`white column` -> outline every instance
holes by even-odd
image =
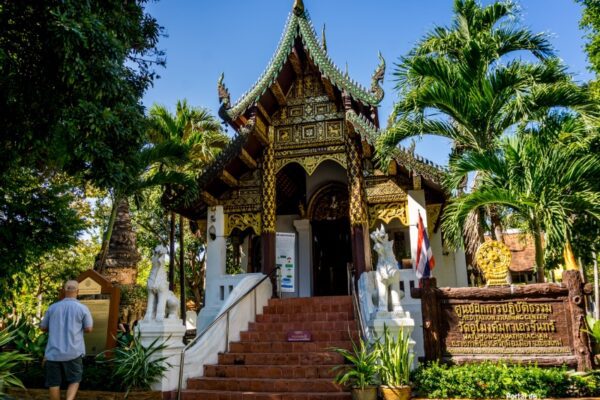
[[[460,248],[454,252],[454,259],[456,278],[456,283],[457,287],[467,287],[468,285],[467,267],[466,262],[466,258],[464,249]]]
[[[416,261],[418,234],[418,226],[417,228],[419,213],[422,218],[426,230],[428,225],[424,190],[408,190],[408,217],[412,264],[414,269],[416,265]]]
[[[298,233],[298,293],[299,297],[310,297],[312,294],[312,235],[310,221],[307,219],[300,219],[293,222],[295,228]]]
[[[217,206],[209,207],[207,214],[207,242],[206,269],[206,280],[205,305],[200,312],[198,318],[198,332],[205,328],[214,319],[222,304],[221,291],[219,284],[220,278],[225,274],[226,262],[225,218],[223,208],[223,206]]]

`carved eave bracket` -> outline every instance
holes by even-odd
[[[380,62],[377,68],[373,74],[371,80],[371,88],[370,90],[378,102],[382,101],[384,96],[384,91],[381,85],[383,83],[385,74],[386,64],[385,60],[379,51],[378,56]]]

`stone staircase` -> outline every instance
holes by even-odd
[[[357,341],[359,333],[354,317],[351,297],[346,296],[284,299],[271,299],[261,315],[257,315],[256,322],[250,324],[249,330],[241,333],[240,341],[230,343],[229,352],[220,354],[218,364],[205,366],[204,377],[189,379],[187,388],[182,394],[182,400],[348,400],[352,397],[345,389],[333,382],[336,372],[332,368],[343,363],[343,358],[338,354],[328,350],[332,347],[351,348],[350,338]],[[300,330],[311,332],[312,342],[287,342],[287,332]]]

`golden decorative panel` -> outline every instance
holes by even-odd
[[[375,227],[378,220],[388,224],[394,219],[398,219],[403,225],[408,226],[407,201],[402,202],[388,203],[383,203],[371,205],[368,207],[370,227]]]
[[[244,187],[231,190],[220,198],[226,213],[237,213],[256,212],[261,210],[261,190],[260,186],[254,186],[250,187]]]
[[[265,147],[263,155],[262,172],[262,204],[263,208],[262,219],[262,232],[275,232],[276,214],[276,209],[275,164],[273,137],[273,127],[269,127],[269,144]]]
[[[367,222],[366,202],[365,195],[361,160],[357,148],[357,143],[347,135],[344,136],[347,162],[347,171],[349,191],[349,216],[351,226],[361,226]]]
[[[275,173],[277,173],[286,165],[295,162],[302,166],[308,175],[312,175],[320,164],[326,160],[330,160],[336,162],[344,168],[346,168],[346,155],[343,153],[334,153],[330,154],[303,155],[297,156],[289,156],[282,158],[277,158],[275,161]]]
[[[511,282],[509,268],[512,256],[509,248],[503,243],[496,241],[487,241],[480,246],[477,251],[475,256],[477,265],[483,272],[485,277],[487,286],[508,286]]]
[[[395,177],[383,176],[370,176],[365,179],[365,184],[367,200],[369,204],[385,203],[405,201],[407,200],[407,192],[406,188],[399,185]]]
[[[244,213],[242,214],[225,214],[226,220],[225,232],[227,236],[231,234],[233,230],[237,228],[241,231],[243,231],[248,228],[252,228],[257,235],[261,233],[261,213]]]
[[[428,235],[431,240],[435,226],[440,214],[442,208],[442,204],[430,204],[426,205],[426,209],[428,229]]]

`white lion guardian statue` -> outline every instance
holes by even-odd
[[[168,251],[166,247],[162,245],[158,245],[153,252],[152,261],[152,268],[147,283],[148,299],[147,308],[144,321],[164,321],[165,315],[169,319],[176,319],[178,315],[179,301],[173,292],[169,288],[169,283],[165,266],[168,260]]]
[[[393,241],[389,240],[383,225],[381,227],[372,232],[370,236],[374,242],[373,248],[378,255],[378,259],[375,274],[375,278],[377,287],[378,301],[377,311],[381,312],[396,311],[402,312],[401,299],[404,296],[399,284],[401,276],[393,250]],[[391,309],[388,308],[388,292],[391,297]]]

